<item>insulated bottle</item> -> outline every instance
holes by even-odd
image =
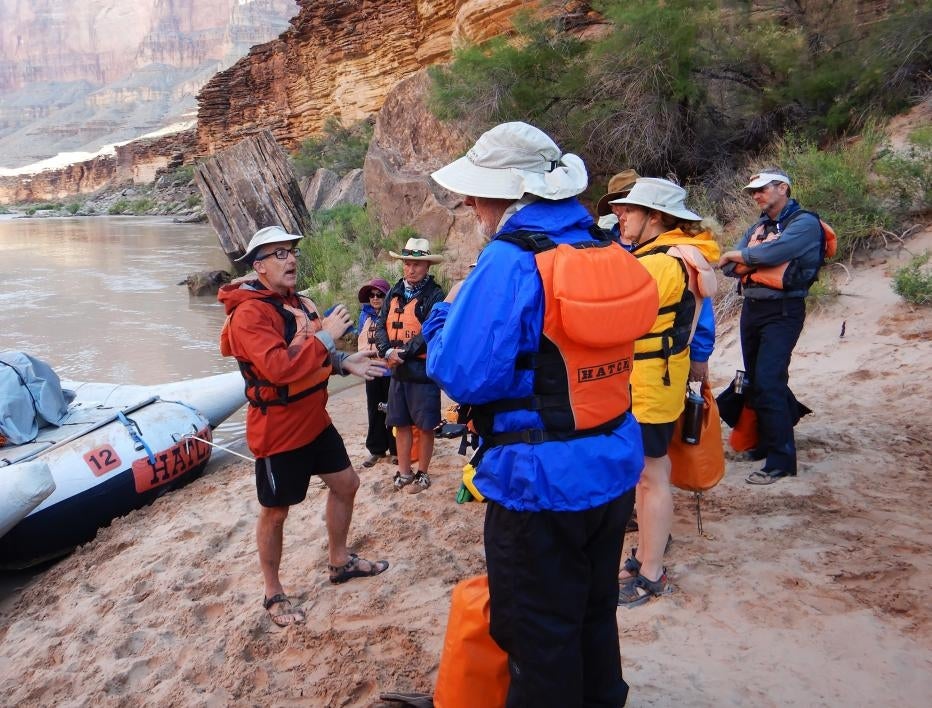
[[[698,444],[700,439],[704,406],[704,400],[700,394],[690,389],[689,389],[686,397],[682,431],[682,442],[689,444]]]

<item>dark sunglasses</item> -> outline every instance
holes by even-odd
[[[401,252],[402,256],[407,256],[420,257],[427,256],[431,255],[431,252],[426,250],[417,250],[405,249],[403,248]]]
[[[373,291],[368,294],[368,298],[373,299],[373,298],[384,299],[385,295],[382,292],[378,291]]]
[[[279,260],[286,260],[289,255],[299,256],[301,251],[299,247],[295,247],[291,249],[279,248],[263,256],[254,258],[254,262],[260,261],[273,256]]]
[[[748,190],[751,195],[766,191],[766,190],[779,184],[776,180],[761,187],[755,188]]]

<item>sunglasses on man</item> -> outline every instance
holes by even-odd
[[[781,183],[777,181],[773,181],[758,188],[753,188],[747,191],[752,195],[763,192],[772,187],[776,186]]]

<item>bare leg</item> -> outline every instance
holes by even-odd
[[[433,430],[426,430],[418,428],[419,436],[419,448],[418,469],[423,472],[427,472],[431,460],[434,447],[434,440],[435,436]]]
[[[645,467],[638,484],[636,494],[638,514],[639,538],[637,557],[641,564],[640,574],[650,581],[657,581],[662,573],[664,551],[672,525],[673,513],[673,501],[670,483],[671,465],[669,456],[659,458],[645,457]]]
[[[328,536],[329,554],[329,564],[335,566],[347,564],[349,556],[346,544],[353,511],[355,495],[359,486],[359,477],[351,466],[339,472],[320,476],[329,489],[326,505],[325,518]]]
[[[265,597],[270,598],[284,592],[279,575],[283,544],[283,527],[290,507],[284,507],[260,507],[259,516],[256,529],[256,535],[260,565],[265,587]]]
[[[411,476],[412,426],[396,427],[396,447],[398,459],[398,469],[402,476]]]

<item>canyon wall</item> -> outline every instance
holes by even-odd
[[[218,71],[244,55],[251,46],[278,36],[299,9],[292,0],[73,0],[0,0],[0,167],[16,168],[65,152],[97,152],[102,146],[132,139],[186,118],[193,123],[196,92]]]
[[[150,184],[155,178],[158,170],[181,166],[194,151],[196,142],[194,128],[157,138],[134,141],[115,148],[115,153],[76,163],[57,169],[43,171],[28,175],[0,176],[0,204],[46,201],[60,201],[92,193],[105,188],[112,188],[126,184]]]
[[[424,67],[448,60],[455,41],[480,41],[509,30],[511,16],[519,9],[533,7],[540,3],[517,0],[325,0],[298,0],[301,11],[289,30],[278,39],[252,49],[246,58],[214,77],[198,95],[198,140],[200,152],[208,154],[267,128],[286,149],[293,149],[300,141],[320,132],[327,117],[336,115],[347,125],[378,112],[393,85]]]

